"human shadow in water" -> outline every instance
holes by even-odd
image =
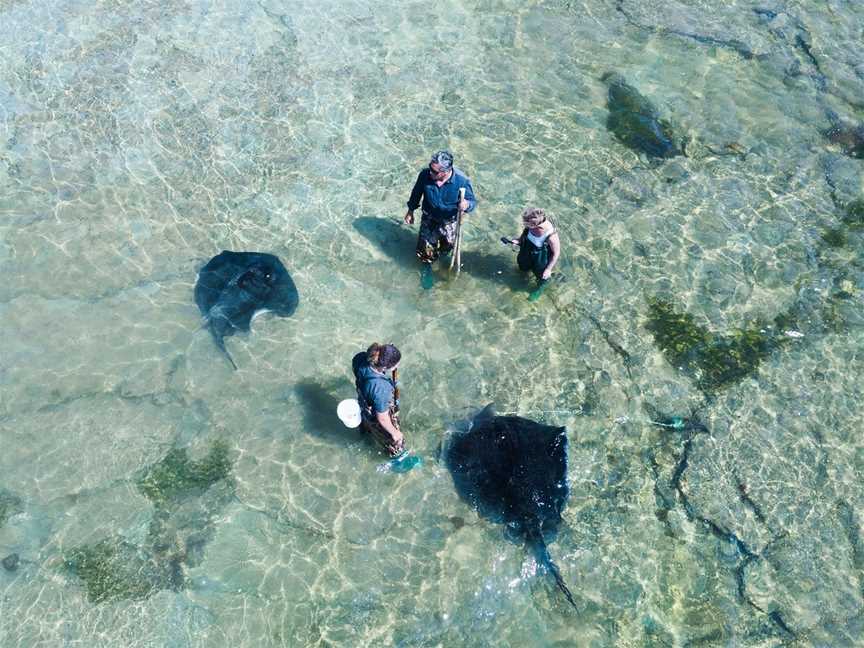
[[[360,217],[352,222],[356,230],[397,263],[411,270],[420,271],[422,267],[415,254],[418,228],[411,229],[392,218]],[[528,285],[517,269],[514,254],[490,254],[474,249],[462,249],[462,272],[477,278],[488,280],[505,285],[515,291],[524,291]],[[444,257],[435,264],[435,274],[445,273],[450,261],[449,255]],[[486,245],[486,243],[472,241],[472,245]],[[495,245],[490,242],[490,247]]]
[[[354,386],[345,379],[336,379],[325,385],[310,380],[298,382],[294,387],[294,391],[298,398],[302,407],[303,427],[306,432],[329,443],[344,445],[350,442],[359,441],[362,437],[361,428],[351,429],[345,427],[336,414],[337,406],[341,399],[333,395],[334,393],[354,395]]]
[[[414,270],[420,270],[420,265],[415,254],[417,235],[417,230],[401,224],[395,218],[371,217],[358,217],[351,223],[357,231],[398,264]]]
[[[462,263],[462,272],[477,278],[489,280],[506,286],[514,291],[523,292],[529,288],[529,283],[525,274],[520,272],[517,267],[515,255],[491,254],[475,250],[463,250],[461,255]]]

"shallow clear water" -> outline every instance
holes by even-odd
[[[864,646],[864,593],[862,390],[862,234],[851,229],[843,247],[826,246],[823,233],[842,226],[842,206],[864,195],[864,165],[824,139],[833,112],[850,125],[864,120],[864,10],[858,3],[645,1],[311,2],[0,2],[0,370],[0,557],[19,555],[14,569],[0,568],[0,646]],[[551,551],[580,608],[574,613],[525,550],[459,500],[436,453],[449,428],[492,400],[500,409],[568,427],[570,499]],[[232,372],[201,325],[192,294],[197,270],[221,249],[268,251],[281,256],[301,291],[300,309],[290,319],[262,315],[249,335],[227,340],[240,371]],[[652,297],[665,298],[719,336],[799,307],[799,326],[746,377],[706,396],[692,373],[672,365],[645,327]],[[463,273],[455,279],[439,268],[435,289],[423,292],[413,251],[416,229],[399,224],[415,174],[438,148],[449,148],[472,179],[481,204],[465,228]],[[403,422],[410,446],[425,458],[423,467],[402,475],[379,473],[383,455],[334,415],[337,401],[353,396],[350,357],[376,339],[402,348]],[[623,146],[606,130],[606,88],[599,77],[617,70],[669,119],[690,154],[654,165]],[[546,207],[561,233],[564,254],[557,282],[534,304],[500,236],[518,234],[518,214],[528,203]],[[175,448],[200,461],[221,440],[229,445],[230,475],[160,506],[147,498],[140,481]],[[76,550],[112,546],[118,582],[152,582],[145,594],[95,600],[69,564]],[[705,427],[693,434],[651,424],[650,409],[700,420]]]

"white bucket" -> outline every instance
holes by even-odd
[[[337,407],[337,415],[346,427],[351,428],[357,428],[361,423],[361,412],[359,402],[355,399],[345,399],[340,402]]]

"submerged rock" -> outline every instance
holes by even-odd
[[[12,572],[16,570],[20,562],[20,557],[16,552],[7,556],[2,560],[2,567],[8,571]]]
[[[671,158],[685,153],[675,140],[671,125],[667,120],[661,119],[657,110],[653,104],[625,81],[623,77],[616,73],[608,72],[600,78],[608,87],[607,107],[609,111],[607,127],[621,143],[635,151],[644,154],[650,158]]]

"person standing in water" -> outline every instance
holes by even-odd
[[[541,286],[550,279],[553,269],[560,257],[560,240],[557,232],[542,209],[531,207],[524,209],[522,215],[523,230],[518,238],[509,239],[509,243],[519,247],[517,262],[519,269],[524,272],[532,271]]]
[[[401,353],[395,345],[374,343],[364,352],[357,353],[352,360],[352,365],[361,413],[361,426],[394,458],[404,451],[404,438],[400,428],[398,394],[396,383],[396,370],[401,359]]]
[[[408,209],[404,217],[404,223],[414,224],[414,211],[422,204],[422,215],[416,253],[421,262],[430,268],[432,263],[442,254],[446,254],[452,250],[456,237],[459,211],[468,214],[476,208],[476,200],[470,180],[462,171],[453,166],[453,155],[447,151],[438,151],[432,155],[428,166],[419,172],[407,204]],[[464,199],[459,200],[459,191],[465,188]]]

